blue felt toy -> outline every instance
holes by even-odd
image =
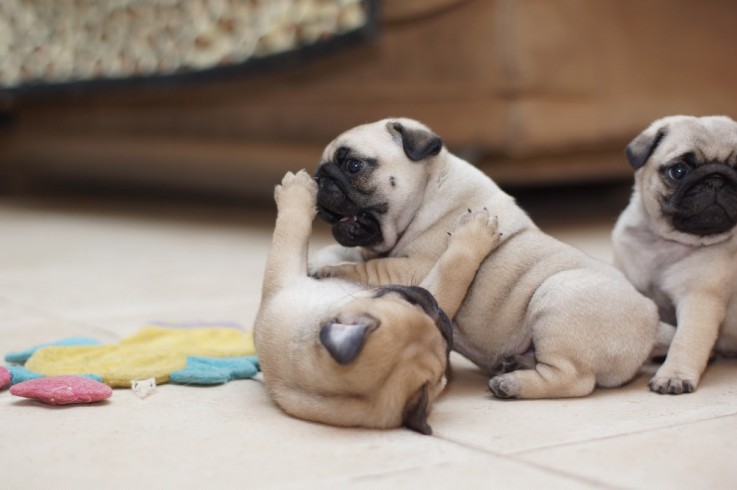
[[[171,373],[169,381],[180,384],[191,384],[206,385],[221,384],[236,379],[245,379],[253,377],[259,371],[260,367],[256,356],[245,356],[218,358],[188,356],[186,368]]]
[[[25,368],[21,366],[6,366],[7,370],[10,372],[11,380],[11,384],[16,384],[21,382],[44,377],[43,375],[36,373]]]

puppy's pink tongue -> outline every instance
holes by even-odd
[[[344,216],[338,221],[342,222],[351,221],[355,221],[357,220],[357,216]]]

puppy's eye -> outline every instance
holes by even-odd
[[[345,166],[346,171],[351,174],[355,174],[359,172],[363,167],[363,163],[359,160],[354,159],[350,159],[346,161]]]
[[[682,163],[676,163],[667,169],[667,173],[668,177],[675,181],[679,181],[683,179],[687,174],[689,170],[688,166]]]

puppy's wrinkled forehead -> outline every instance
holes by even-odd
[[[387,119],[371,123],[357,126],[344,132],[327,145],[321,158],[323,162],[336,160],[337,153],[347,149],[354,155],[380,160],[391,158],[404,158],[401,136],[397,133],[392,133],[388,128],[386,123],[392,120]]]
[[[720,116],[698,118],[690,117],[676,118],[667,125],[667,135],[660,150],[662,159],[666,161],[689,153],[693,154],[694,159],[700,163],[717,161],[737,165],[737,123],[729,118]]]

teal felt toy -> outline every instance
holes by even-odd
[[[214,358],[194,356],[188,356],[185,368],[174,372],[170,375],[170,382],[184,384],[209,385],[225,383],[232,380],[252,378],[259,371],[260,367],[256,356],[245,356],[218,358]]]
[[[10,382],[12,385],[20,383],[26,381],[40,378],[44,377],[43,375],[33,372],[21,366],[7,366],[7,370],[9,371],[11,380]]]

